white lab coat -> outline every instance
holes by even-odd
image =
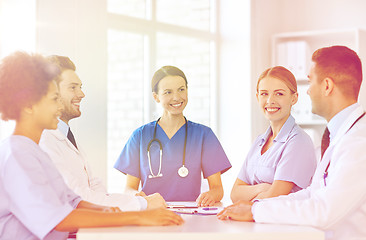
[[[255,202],[252,208],[253,216],[256,222],[307,225],[319,228],[326,231],[326,238],[335,240],[352,239],[366,239],[366,116],[362,117],[349,131],[349,129],[355,121],[364,111],[360,105],[347,118],[331,141],[329,146],[317,168],[311,184],[307,189],[289,195],[271,199],[267,199]],[[331,160],[325,187],[323,176],[325,169]]]
[[[126,194],[108,194],[105,187],[100,179],[94,177],[87,162],[85,155],[78,144],[79,150],[75,148],[71,142],[67,138],[59,129],[54,130],[44,130],[39,145],[50,157],[63,177],[67,185],[77,194],[82,197],[82,199],[92,203],[107,206],[118,206],[123,211],[132,211],[141,210],[141,204],[138,198],[132,195]]]

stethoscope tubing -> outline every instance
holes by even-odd
[[[160,117],[156,122],[154,128],[154,133],[153,138],[148,144],[147,148],[147,152],[149,167],[150,173],[149,178],[163,177],[161,176],[163,176],[161,172],[162,164],[162,159],[163,149],[161,141],[157,138],[156,139],[156,135],[157,125],[160,119]],[[157,142],[158,143],[160,148],[159,161],[159,169],[157,175],[154,174],[152,170],[150,152],[150,148],[153,142]],[[188,126],[187,120],[184,116],[185,122],[185,137],[183,155],[183,159],[182,166],[185,167],[186,146],[187,142],[187,138]]]
[[[323,174],[324,186],[326,186],[326,179],[328,176],[328,170],[331,162],[329,161]],[[362,117],[363,119],[363,117],[366,113],[365,111],[361,116],[359,116],[347,131],[348,132]]]

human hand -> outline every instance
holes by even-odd
[[[139,192],[135,194],[135,196],[139,196],[146,197],[147,195],[142,191]]]
[[[207,192],[201,193],[197,199],[196,200],[197,205],[198,207],[202,207],[213,206],[215,203],[216,202],[214,198],[210,193],[209,191]]]
[[[101,209],[103,212],[111,212],[109,213],[116,212],[122,212],[119,207],[105,207]]]
[[[165,208],[167,207],[166,203],[163,197],[158,193],[156,193],[143,197],[146,199],[147,203],[147,209]]]
[[[139,225],[144,226],[156,226],[160,225],[164,226],[171,225],[180,225],[184,223],[184,221],[181,216],[180,216],[173,212],[165,209],[156,209],[152,210],[149,210],[137,212],[138,215],[139,213]]]
[[[249,221],[254,221],[251,209],[253,204],[253,202],[246,201],[242,200],[241,200],[225,208],[224,209],[224,210],[217,214],[218,219],[223,220],[231,219],[233,220],[242,221],[246,221],[251,222]]]

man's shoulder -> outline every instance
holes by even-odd
[[[364,148],[365,145],[366,147],[366,116],[364,116],[355,123],[340,139],[340,141],[334,146],[339,150],[347,150],[351,149],[355,150],[359,148]]]
[[[347,138],[351,138],[355,137],[359,138],[364,139],[366,140],[366,115],[365,115],[357,121],[347,132],[344,137]]]
[[[61,145],[57,143],[59,143],[63,142],[66,138],[58,129],[54,130],[44,130],[42,133],[39,143],[39,145],[42,149],[43,150],[47,152],[48,149],[55,149],[55,147]]]
[[[67,137],[63,135],[59,129],[54,129],[56,130],[50,129],[45,129],[42,133],[40,142],[44,141],[49,138],[56,138],[63,139]]]

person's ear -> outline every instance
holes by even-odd
[[[258,103],[259,101],[259,96],[258,92],[256,92],[256,97]]]
[[[159,97],[157,93],[153,92],[153,96],[154,100],[158,103],[160,103],[160,101]]]
[[[324,86],[324,88],[325,96],[329,96],[333,91],[335,86],[334,83],[333,79],[332,79],[328,77],[323,80]]]
[[[296,104],[298,100],[298,93],[297,92],[292,94],[291,104],[292,106]]]
[[[23,110],[26,114],[30,115],[33,114],[33,106],[27,106],[23,108]]]

